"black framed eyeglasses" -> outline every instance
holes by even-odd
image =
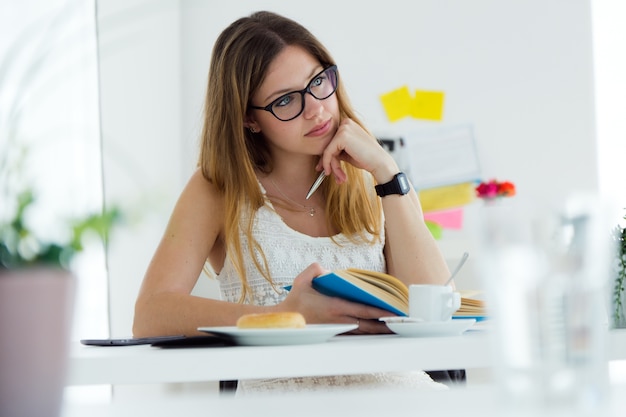
[[[305,105],[304,93],[308,93],[318,100],[323,100],[333,95],[337,88],[338,84],[338,80],[337,65],[332,65],[315,75],[304,89],[287,93],[274,100],[268,105],[263,107],[250,105],[250,108],[268,111],[274,115],[278,120],[285,121],[293,120],[303,112]]]

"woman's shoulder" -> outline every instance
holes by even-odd
[[[213,209],[220,208],[223,204],[223,195],[215,184],[207,179],[203,174],[201,169],[196,169],[192,174],[185,186],[180,198],[180,201],[185,204],[189,204],[198,207],[202,207],[204,211],[208,206]]]
[[[218,190],[215,184],[207,179],[200,168],[197,168],[192,174],[189,179],[187,183],[187,188],[192,188],[200,192],[205,191],[203,192],[216,193],[219,191]]]

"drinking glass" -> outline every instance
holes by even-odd
[[[592,408],[601,406],[608,391],[608,365],[606,355],[606,338],[608,329],[607,308],[607,289],[610,273],[611,245],[608,207],[599,199],[592,196],[573,196],[560,207],[540,209],[535,205],[509,203],[485,208],[481,221],[481,233],[479,269],[484,279],[488,309],[493,321],[494,377],[503,401],[509,406],[526,407],[542,406],[580,408]]]

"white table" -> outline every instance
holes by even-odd
[[[403,338],[393,335],[357,336],[336,336],[327,343],[289,346],[249,346],[173,349],[161,349],[148,346],[103,347],[75,346],[71,354],[68,385],[99,384],[124,384],[207,381],[281,377],[329,375],[364,373],[413,369],[421,370],[453,369],[484,366],[489,363],[488,340],[485,334],[470,333],[460,337],[414,338]]]
[[[67,385],[161,383],[230,380],[261,378],[349,374],[393,371],[489,368],[492,364],[491,344],[488,332],[475,332],[470,331],[459,337],[404,338],[394,335],[356,336],[337,336],[327,343],[289,346],[231,347],[175,349],[161,349],[148,346],[106,347],[81,346],[77,341],[71,352]],[[609,335],[609,360],[626,359],[626,330],[612,330]]]

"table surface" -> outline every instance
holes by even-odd
[[[486,331],[469,331],[460,336],[443,337],[406,338],[395,335],[337,336],[325,343],[302,345],[278,346],[250,346],[168,349],[155,348],[148,345],[137,346],[107,347],[84,346],[77,342],[71,348],[67,385],[160,383],[212,381],[263,378],[349,374],[414,370],[467,369],[491,367],[493,361],[490,334]],[[611,330],[609,334],[608,360],[626,359],[626,330]]]
[[[148,345],[115,347],[75,346],[70,356],[70,368],[68,385],[97,384],[121,384],[207,381],[283,377],[330,375],[381,372],[386,371],[452,369],[484,366],[489,361],[488,340],[485,334],[467,333],[466,335],[453,337],[405,338],[393,335],[351,336],[338,336],[325,343],[300,345],[216,347],[176,349],[159,349]]]

